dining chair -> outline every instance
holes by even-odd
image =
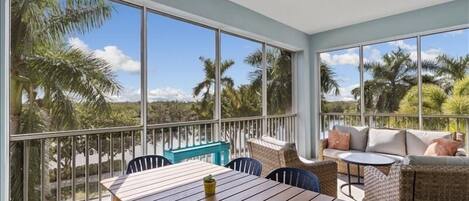
[[[257,176],[260,176],[262,171],[262,164],[257,160],[250,158],[245,157],[241,157],[233,160],[226,164],[225,167],[238,171],[246,173]]]
[[[129,174],[146,170],[165,166],[173,164],[168,160],[168,159],[162,156],[158,155],[145,155],[147,156],[143,156],[132,159],[128,164],[126,174]]]
[[[295,168],[283,167],[285,168],[279,168],[274,170],[265,177],[269,179],[290,185],[298,187],[303,189],[310,190],[316,192],[320,192],[320,186],[318,177],[312,173],[301,169]]]

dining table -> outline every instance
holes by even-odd
[[[110,192],[113,201],[123,201],[140,200],[144,201],[157,200],[166,200],[170,201],[181,200],[187,201],[204,200],[224,200],[231,201],[248,200],[253,201],[268,200],[272,201],[279,200],[296,200],[331,201],[336,199],[326,195],[285,184],[276,181],[234,170],[228,168],[197,160],[192,160],[158,168],[146,170],[131,174],[118,176],[100,181],[101,185]],[[216,191],[214,195],[207,196],[204,191],[203,178],[211,174],[216,179]]]

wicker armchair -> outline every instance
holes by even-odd
[[[294,146],[295,145],[287,147],[257,139],[252,139],[248,141],[248,145],[251,157],[261,162],[263,167],[261,176],[266,176],[270,172],[275,169],[282,167],[292,167],[306,170],[312,172],[319,178],[320,184],[320,193],[335,197],[337,197],[337,164],[332,161],[301,161]]]
[[[397,164],[392,166],[388,175],[386,175],[376,168],[369,166],[365,167],[365,200],[370,201],[406,201],[410,200],[417,201],[452,201],[469,200],[469,166],[429,165],[407,165]]]

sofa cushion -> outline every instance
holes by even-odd
[[[432,166],[439,165],[460,166],[469,166],[469,157],[464,157],[444,156],[419,156],[409,155],[404,158],[403,163],[405,165],[434,165]]]
[[[424,154],[426,156],[455,156],[461,143],[457,141],[455,141],[451,139],[445,139],[440,138],[433,140],[433,143],[429,146],[428,147]]]
[[[352,150],[365,151],[367,143],[368,127],[357,127],[345,126],[338,125],[334,126],[334,128],[342,132],[350,133],[351,137],[350,138],[350,149]]]
[[[344,132],[342,132],[336,129],[329,131],[328,140],[328,148],[333,149],[345,150],[349,150],[350,148],[350,133]]]
[[[451,132],[435,131],[430,131],[416,130],[408,129],[410,130],[406,130],[406,134],[407,154],[412,155],[423,155],[430,144],[432,144],[433,140],[440,138],[450,139],[453,137],[452,136]]]
[[[404,156],[406,155],[405,138],[405,130],[383,129],[376,129],[370,128],[368,135],[368,144],[365,152],[376,152],[380,153],[397,155]]]
[[[350,150],[346,151],[335,149],[324,149],[323,152],[323,156],[331,158],[338,159],[338,155],[345,153],[359,153],[362,151]]]

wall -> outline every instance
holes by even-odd
[[[0,2],[0,98],[0,164],[0,201],[7,201],[9,196],[9,191],[8,193],[9,185],[9,178],[8,174],[9,168],[9,162],[8,129],[8,118],[7,114],[8,106],[8,79],[4,79],[8,77],[8,71],[7,64],[9,63],[8,58],[8,47],[7,43],[8,33],[8,29],[5,27],[9,27],[9,22],[7,21],[9,13],[9,0],[5,0]]]
[[[369,41],[394,38],[396,37],[425,32],[451,27],[461,27],[469,25],[469,0],[458,0],[452,2],[425,8],[397,15],[387,17],[367,22],[328,31],[315,34],[310,36],[310,66],[312,67],[311,74],[310,87],[312,98],[311,114],[312,122],[312,128],[317,128],[317,130],[313,130],[312,133],[319,133],[319,121],[318,117],[319,111],[317,105],[319,104],[318,91],[319,69],[316,64],[316,52],[328,49],[353,45]],[[319,139],[318,134],[312,139]],[[312,148],[313,152],[316,148]]]

